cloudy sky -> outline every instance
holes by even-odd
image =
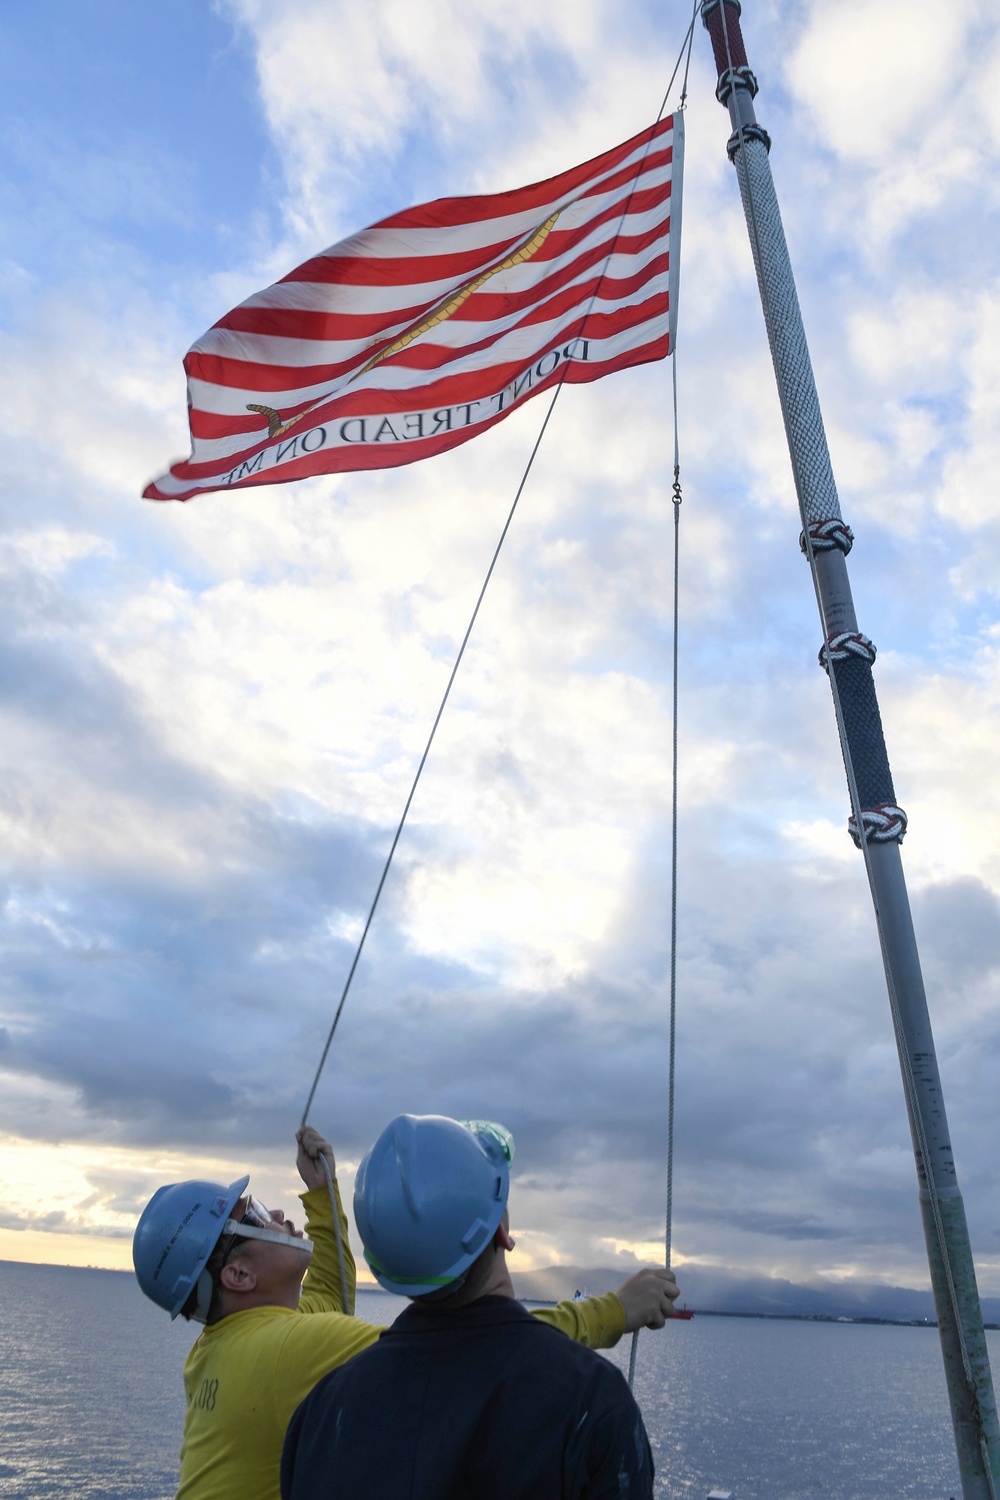
[[[472,444],[423,465],[158,505],[138,499],[144,484],[187,449],[182,353],[223,312],[328,244],[410,202],[521,186],[607,149],[654,119],[691,14],[682,0],[512,0],[501,9],[446,0],[201,0],[45,0],[0,14],[0,377],[2,969],[0,1012],[0,1258],[127,1266],[136,1213],[160,1181],[254,1171],[255,1188],[290,1208],[292,1136],[385,853],[496,539],[545,410],[536,401]],[[514,1209],[521,1266],[662,1256],[669,941],[671,369],[663,362],[563,392],[503,555],[412,812],[312,1115],[335,1141],[346,1182],[380,1125],[402,1109],[500,1118],[518,1139]],[[908,1130],[863,868],[846,832],[847,796],[755,284],[705,32],[698,26],[690,71],[678,368],[683,469],[676,1260],[781,1274],[927,1283]],[[745,0],[744,21],[846,517],[858,536],[850,566],[861,627],[880,647],[876,676],[898,796],[911,817],[904,857],[982,1289],[1000,1295],[997,1111],[1000,944],[1000,614],[999,23],[986,0]]]

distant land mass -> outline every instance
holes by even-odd
[[[934,1322],[935,1316],[931,1291],[871,1283],[817,1279],[809,1284],[797,1284],[785,1279],[740,1273],[729,1268],[707,1267],[693,1263],[677,1268],[681,1295],[679,1305],[695,1312],[734,1316],[817,1319],[867,1319],[899,1323]],[[511,1270],[516,1296],[527,1301],[552,1302],[572,1297],[577,1290],[592,1296],[616,1289],[641,1263],[625,1261],[617,1267],[583,1267],[565,1264],[529,1271]],[[1000,1297],[982,1296],[983,1319],[987,1326],[1000,1327]],[[103,1275],[132,1279],[133,1271],[91,1268],[42,1266],[39,1270],[84,1269]],[[378,1284],[363,1279],[358,1282],[359,1291],[382,1293]]]
[[[867,1318],[898,1322],[935,1321],[935,1313],[931,1291],[852,1281],[838,1282],[818,1279],[806,1285],[783,1279],[744,1274],[721,1268],[687,1264],[676,1269],[681,1292],[680,1305],[699,1311],[733,1315],[814,1318]],[[577,1289],[594,1296],[617,1288],[630,1273],[630,1268],[587,1268],[570,1265],[561,1265],[525,1272],[511,1271],[517,1296],[527,1300],[555,1301],[572,1296]],[[983,1318],[987,1324],[1000,1324],[1000,1298],[982,1297]]]

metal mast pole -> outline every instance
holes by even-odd
[[[801,545],[810,563],[825,641],[819,657],[830,679],[852,805],[849,829],[864,857],[876,917],[916,1163],[920,1204],[965,1500],[996,1500],[1000,1489],[1000,1432],[964,1207],[958,1185],[931,1028],[899,850],[907,819],[896,803],[872,673],[875,647],[858,629],[845,561],[854,538],[841,513],[787,248],[768,159],[771,140],[756,121],[753,105],[758,83],[748,65],[741,32],[739,0],[701,0],[701,16],[711,38],[718,75],[717,98],[728,107],[733,130],[727,150],[736,167],[754,259],[802,521]]]

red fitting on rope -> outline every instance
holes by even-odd
[[[731,69],[736,70],[749,68],[740,25],[741,6],[738,0],[702,0],[701,15],[704,24],[710,35],[717,71],[720,78]]]

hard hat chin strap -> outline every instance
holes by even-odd
[[[312,1240],[292,1236],[277,1230],[271,1230],[245,1224],[241,1221],[229,1219],[222,1233],[272,1242],[300,1250],[308,1255],[312,1254],[314,1246]],[[206,1324],[211,1306],[214,1289],[213,1277],[207,1269],[203,1269],[199,1275],[196,1284],[196,1305],[190,1316],[191,1321]]]
[[[197,1293],[196,1305],[194,1310],[191,1314],[191,1320],[202,1324],[206,1324],[212,1300],[214,1283],[211,1275],[207,1270],[203,1270],[199,1275],[196,1285]]]
[[[290,1247],[311,1255],[314,1248],[313,1242],[307,1238],[294,1236],[276,1229],[268,1229],[246,1224],[242,1221],[230,1219],[226,1223],[223,1233],[247,1238],[251,1238]]]

